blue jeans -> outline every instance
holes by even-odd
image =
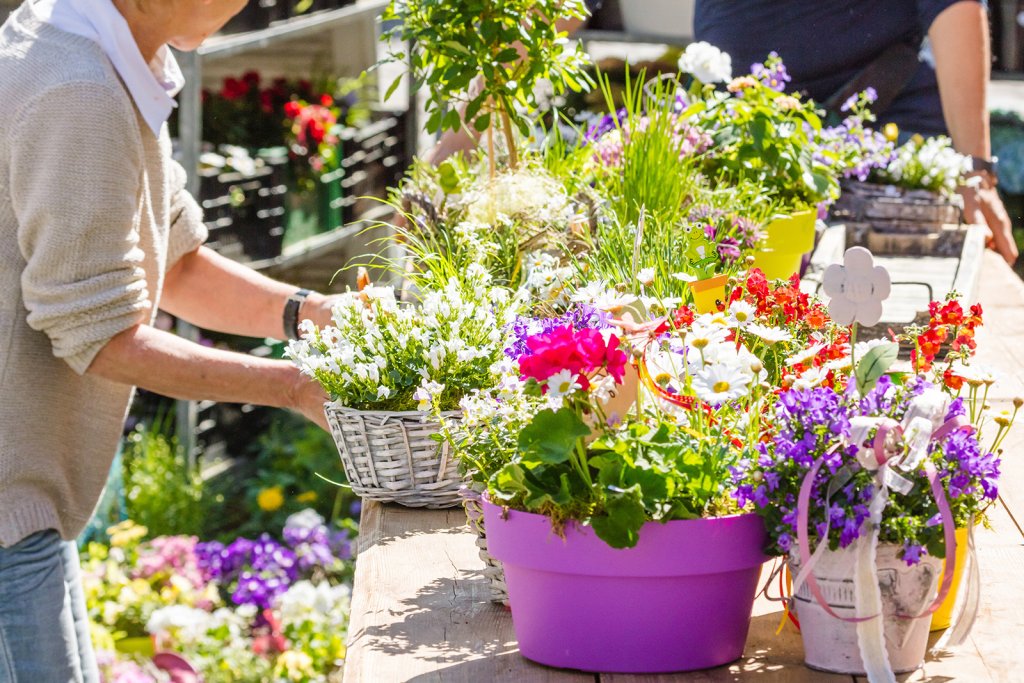
[[[74,543],[62,541],[57,532],[50,530],[34,534],[7,548],[0,548],[0,683],[99,683],[99,675],[89,636],[88,618],[80,579],[78,554]]]

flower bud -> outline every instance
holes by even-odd
[[[1012,401],[1015,409],[1019,409],[1023,404],[1024,406],[1024,399],[1023,399],[1019,397],[1015,397]]]

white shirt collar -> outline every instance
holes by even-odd
[[[150,129],[158,136],[176,104],[174,97],[184,86],[183,75],[173,55],[166,45],[160,47],[151,63],[146,63],[124,18],[110,0],[36,0],[31,7],[41,20],[63,30],[97,42],[109,58]]]

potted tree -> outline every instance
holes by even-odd
[[[527,136],[531,127],[527,112],[537,110],[542,81],[548,81],[556,94],[567,87],[577,91],[589,84],[583,66],[587,61],[580,45],[570,48],[564,31],[560,31],[555,22],[561,18],[586,18],[583,0],[486,0],[482,3],[468,0],[431,0],[417,3],[392,2],[381,15],[384,21],[395,21],[395,27],[384,35],[395,44],[415,44],[410,54],[395,50],[388,60],[409,60],[412,92],[427,86],[426,127],[429,132],[453,131],[468,126],[486,133],[492,179],[496,173],[496,129],[503,138],[509,167],[514,169],[519,162],[518,135]],[[388,89],[388,97],[401,81],[399,76]]]

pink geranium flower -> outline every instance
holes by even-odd
[[[572,325],[554,328],[548,332],[529,337],[524,341],[531,354],[520,358],[520,370],[524,379],[532,378],[542,383],[556,373],[567,369],[577,376],[582,390],[590,389],[589,378],[599,371],[606,370],[618,383],[622,382],[627,355],[619,348],[620,339],[613,335],[606,340],[600,331],[593,329],[574,330]]]

